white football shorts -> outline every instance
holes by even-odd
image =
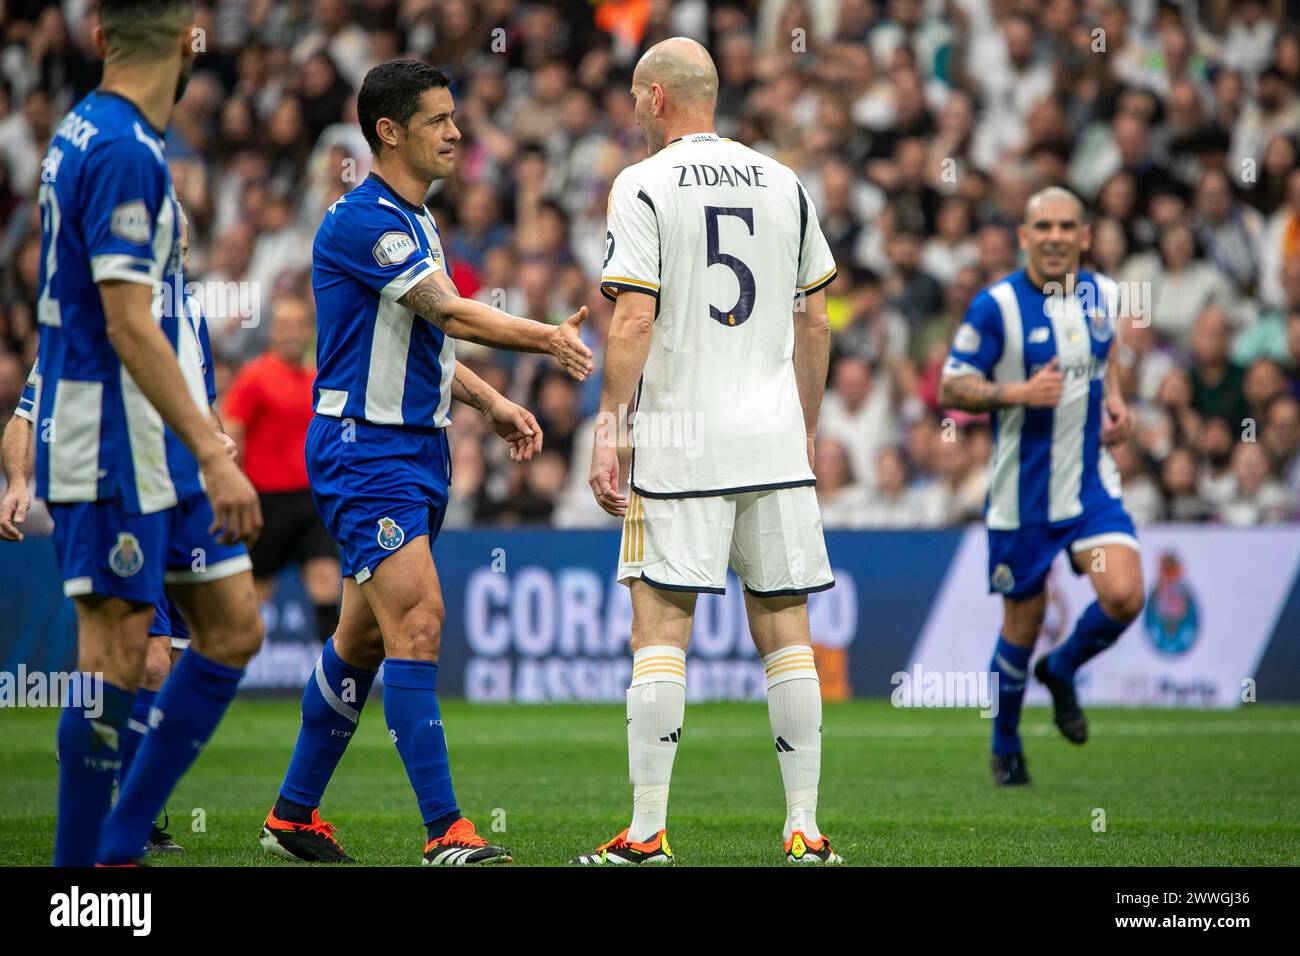
[[[831,588],[834,582],[828,558],[815,488],[806,486],[693,498],[645,498],[631,490],[623,529],[617,578],[622,584],[638,578],[659,589],[724,594],[728,566],[732,567],[747,591],[760,598],[806,594]]]

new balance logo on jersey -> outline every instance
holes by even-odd
[[[783,752],[794,752],[795,749],[782,737],[778,736],[775,742],[776,749],[778,753]]]
[[[680,739],[682,728],[679,727],[676,731],[672,732],[669,735],[658,738],[662,742],[668,742],[677,743]]]

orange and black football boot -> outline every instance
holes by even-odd
[[[333,836],[334,826],[320,819],[319,809],[313,809],[310,823],[296,823],[276,818],[273,807],[260,832],[260,844],[267,853],[294,862],[323,863],[351,863],[356,862],[346,854]]]
[[[815,840],[808,839],[803,832],[796,830],[784,844],[784,848],[787,862],[802,864],[838,864],[844,862],[842,858],[832,850],[829,841],[824,835]]]
[[[594,853],[582,855],[570,861],[571,865],[657,865],[672,864],[675,858],[666,836],[666,830],[660,830],[649,840],[642,842],[629,841],[628,837],[629,829],[625,829],[609,842],[598,847]]]
[[[502,847],[491,844],[476,833],[473,822],[463,817],[454,822],[442,837],[429,841],[425,846],[423,860],[424,865],[447,866],[507,864],[513,862],[509,851]]]

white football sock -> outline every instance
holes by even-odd
[[[789,840],[793,831],[800,830],[812,841],[821,837],[816,821],[816,811],[820,770],[822,706],[820,684],[811,647],[807,645],[796,645],[777,650],[763,658],[767,679],[769,714],[786,795],[787,813],[783,831],[783,840]]]
[[[634,811],[627,838],[634,842],[644,842],[665,828],[671,772],[683,723],[685,703],[685,651],[674,646],[658,645],[642,648],[634,653],[632,682],[627,692],[627,719],[630,778],[633,787]]]

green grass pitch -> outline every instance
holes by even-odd
[[[1026,709],[1023,727],[1033,786],[1014,790],[994,789],[987,770],[988,723],[972,711],[896,710],[883,700],[826,705],[819,821],[848,863],[863,865],[1300,865],[1300,707],[1252,704],[1235,711],[1092,710],[1090,743],[1079,749],[1059,738],[1045,710]],[[517,865],[555,865],[596,846],[625,826],[631,812],[622,706],[478,706],[447,700],[443,705],[459,801],[483,833],[503,824],[495,837],[512,850]],[[675,766],[669,832],[680,865],[780,865],[783,794],[763,704],[691,704]],[[255,838],[287,764],[298,727],[296,699],[238,700],[210,745],[169,802],[172,832],[188,853],[155,861],[161,865],[293,866],[262,855]],[[346,849],[365,865],[419,865],[423,839],[417,809],[376,700],[371,702],[322,807]],[[0,865],[47,865],[51,854],[56,780],[53,750],[57,712],[50,710],[0,711]],[[193,832],[198,807],[207,829]]]

